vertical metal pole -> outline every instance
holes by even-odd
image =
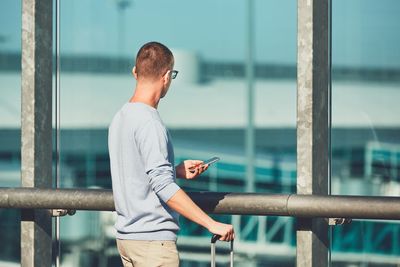
[[[328,195],[328,180],[329,170],[328,166],[329,154],[329,81],[329,0],[298,0],[298,48],[297,99],[297,194],[309,194]],[[299,219],[297,227],[297,266],[306,267],[328,266],[328,252],[329,248],[328,231],[328,224],[322,219]]]
[[[55,187],[60,189],[60,141],[61,119],[61,112],[60,81],[60,0],[55,0],[56,10],[56,16],[55,20],[56,28],[55,34],[56,48],[56,58],[55,56],[56,69],[55,82],[56,80],[55,97],[56,104],[55,111],[55,123],[56,127],[55,142],[56,165],[55,180]],[[55,259],[55,267],[59,267],[60,265],[61,248],[60,233],[60,225],[61,221],[59,216],[56,216],[54,225],[55,231],[55,249],[54,253]]]
[[[22,0],[22,65],[21,141],[21,170],[22,186],[31,187],[50,188],[52,184],[52,59],[52,0]],[[51,216],[48,210],[23,210],[21,214],[21,267],[45,266],[51,266],[52,238]]]
[[[328,158],[328,195],[332,195],[332,74],[332,16],[332,1],[328,0]],[[333,227],[329,225],[328,238],[329,242],[328,255],[328,266],[332,266],[332,257],[331,250],[333,243]]]
[[[247,42],[248,40],[247,49],[246,70],[247,92],[247,118],[246,137],[245,141],[246,147],[246,157],[247,161],[246,168],[246,192],[254,192],[255,186],[255,145],[254,116],[254,40],[253,9],[253,0],[247,0],[248,5],[247,9],[248,13]]]

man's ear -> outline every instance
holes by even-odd
[[[164,84],[168,84],[169,80],[171,79],[170,72],[171,71],[167,71],[163,77],[162,76],[163,82]]]
[[[136,66],[134,66],[132,70],[132,74],[136,80],[138,79],[137,76]]]

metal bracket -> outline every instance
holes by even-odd
[[[50,209],[51,216],[54,217],[60,217],[68,215],[72,216],[73,215],[76,213],[76,210],[68,209],[52,209],[51,211]]]
[[[328,218],[328,224],[331,226],[342,225],[346,224],[350,224],[352,221],[352,219],[350,218]]]

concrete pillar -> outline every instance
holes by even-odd
[[[328,195],[329,127],[329,116],[330,108],[329,104],[330,76],[330,0],[298,0],[298,58],[297,91],[297,194],[311,194]],[[329,250],[328,233],[328,226],[324,219],[299,219],[297,227],[297,266],[306,267],[315,267],[328,266],[328,254]]]
[[[47,188],[52,186],[52,11],[52,0],[23,0],[22,5],[22,67],[21,142],[21,178],[23,187],[34,187]],[[26,267],[41,266],[46,267],[51,266],[52,238],[51,217],[48,210],[23,210],[21,214],[21,266]]]

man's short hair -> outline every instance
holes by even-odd
[[[143,45],[139,50],[136,57],[136,72],[139,78],[146,78],[155,79],[162,76],[172,67],[173,63],[173,55],[171,51],[164,45],[160,43],[156,42],[150,42]]]

